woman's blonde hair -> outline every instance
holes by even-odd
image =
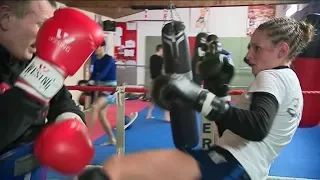
[[[272,42],[276,45],[281,42],[285,42],[289,45],[290,49],[288,57],[288,59],[293,59],[299,55],[308,45],[313,39],[315,35],[315,29],[313,25],[308,23],[304,21],[297,21],[293,19],[289,18],[284,18],[280,17],[282,18],[275,18],[265,22],[260,25],[257,29],[258,30],[266,31],[267,35],[270,37]]]

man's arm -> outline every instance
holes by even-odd
[[[228,112],[222,117],[219,123],[226,129],[230,130],[236,134],[246,139],[253,141],[262,141],[268,134],[278,110],[279,105],[277,100],[275,96],[269,93],[265,92],[254,92],[252,96],[252,102],[249,110],[245,110],[236,108],[230,108]],[[219,132],[224,131],[220,127]]]
[[[64,113],[73,113],[79,116],[85,124],[85,118],[84,114],[76,104],[72,98],[72,96],[71,94],[65,86],[62,87],[62,88],[55,97],[51,100],[50,105],[49,111],[47,117],[49,123],[56,121],[57,117],[58,117]]]
[[[0,126],[0,138],[1,136],[0,145],[0,152],[1,152],[15,141],[21,136],[22,136],[27,129],[42,115],[42,109],[45,107],[35,99],[29,95],[21,89],[16,87],[12,87],[12,88],[6,91],[0,95],[0,109],[1,113]]]

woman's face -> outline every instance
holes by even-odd
[[[269,69],[272,69],[276,67],[288,64],[288,61],[286,61],[286,57],[287,57],[289,52],[289,48],[287,43],[279,43],[278,45],[274,45],[271,41],[266,32],[258,30],[256,30],[253,34],[249,45],[247,54],[248,64],[252,69],[252,74],[256,75],[261,71]]]

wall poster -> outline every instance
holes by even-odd
[[[192,33],[209,32],[209,26],[210,16],[210,12],[212,8],[191,8],[190,23],[190,32]]]
[[[265,22],[266,21],[275,17],[275,13],[276,9],[275,6],[249,6],[248,8],[248,12],[247,31],[247,35],[250,37],[254,31],[260,24]]]

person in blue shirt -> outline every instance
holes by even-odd
[[[95,85],[117,87],[116,70],[116,60],[111,56],[106,53],[106,43],[104,42],[100,47],[96,49],[95,54],[95,60],[93,64],[93,73],[92,71],[89,84],[93,84]],[[91,114],[91,120],[88,124],[88,130],[91,132],[95,126],[96,120],[99,119],[102,126],[109,137],[109,142],[104,143],[100,145],[116,145],[116,139],[113,133],[109,122],[107,119],[107,109],[109,104],[115,104],[116,100],[115,95],[111,92],[104,92],[99,94],[97,98],[93,102]],[[139,114],[136,112],[130,115],[125,117],[126,121],[125,128],[129,127],[135,120]]]
[[[95,81],[96,84],[102,85],[113,86],[117,86],[116,73],[116,68],[115,59],[111,56],[107,54],[106,55],[105,49],[106,43],[104,42],[100,47],[96,49],[95,54],[95,60],[93,64],[93,71],[91,75],[91,80]]]

